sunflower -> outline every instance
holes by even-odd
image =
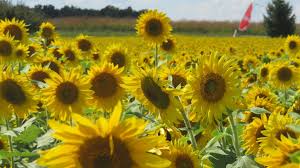
[[[269,77],[269,76],[271,69],[269,64],[264,64],[262,65],[264,66],[260,67],[258,75],[260,80],[263,81],[268,81]]]
[[[8,150],[8,146],[7,137],[2,135],[0,137],[0,151],[3,150]]]
[[[31,58],[29,59],[31,59],[35,57],[36,56],[40,56],[38,55],[42,52],[42,48],[39,44],[31,43],[32,44],[28,45],[28,49],[29,53],[28,52],[28,57],[27,59]]]
[[[111,111],[116,104],[122,97],[124,93],[124,89],[119,84],[123,83],[121,77],[123,69],[122,68],[120,69],[112,64],[108,63],[105,63],[101,66],[96,66],[96,65],[91,68],[88,73],[88,80],[91,85],[91,89],[94,93],[92,97],[94,97],[90,100],[90,104],[91,104],[98,108],[106,110]]]
[[[201,161],[198,156],[199,154],[195,151],[193,150],[192,146],[180,141],[175,141],[170,144],[170,148],[168,152],[165,154],[164,154],[167,159],[171,161],[171,164],[169,168],[200,168],[201,166]]]
[[[245,56],[243,62],[243,69],[247,71],[249,71],[251,69],[255,68],[259,62],[259,60],[255,57],[252,55],[247,55],[249,56]]]
[[[300,50],[300,37],[296,35],[290,35],[292,36],[288,36],[284,44],[286,52],[291,56],[293,56],[297,54]]]
[[[270,78],[269,80],[273,86],[281,89],[286,89],[298,85],[300,81],[300,76],[299,72],[295,66],[289,64],[288,61],[284,61],[286,62],[277,62],[273,67],[270,74],[269,78]]]
[[[146,70],[140,69],[133,69],[133,75],[128,77],[124,77],[124,84],[121,85],[130,92],[139,101],[152,113],[156,115],[160,115],[162,119],[168,123],[172,122],[177,123],[181,116],[177,109],[181,107],[180,103],[178,101],[174,96],[173,90],[169,89],[168,90],[163,87],[164,86],[160,80],[159,82],[159,78],[157,74],[156,69],[144,69]]]
[[[288,112],[292,112],[296,113],[300,115],[300,100],[295,100],[295,101],[291,107],[289,108]]]
[[[81,34],[81,36],[80,34],[77,38],[76,36],[76,45],[78,49],[82,52],[91,52],[93,49],[93,44],[91,40],[90,41],[89,37]]]
[[[53,73],[50,79],[44,79],[48,86],[47,88],[42,88],[42,95],[44,104],[47,106],[51,114],[56,118],[63,120],[68,120],[72,113],[82,113],[88,99],[91,97],[92,91],[89,90],[91,87],[87,81],[83,78],[82,78],[80,73],[78,73],[78,68],[75,68],[68,72],[64,70],[60,75]]]
[[[277,147],[278,146],[278,142],[280,141],[282,136],[287,137],[291,137],[296,139],[299,137],[299,133],[296,132],[287,126],[294,124],[296,125],[300,124],[300,121],[296,121],[291,117],[288,115],[283,115],[279,113],[272,113],[269,117],[268,123],[265,126],[265,130],[261,133],[265,136],[260,139],[262,150],[265,151],[271,148]]]
[[[169,37],[172,30],[172,28],[170,24],[170,19],[163,13],[156,10],[148,10],[148,11],[139,16],[136,26],[137,34],[142,37],[146,40],[152,43],[157,44],[162,44]]]
[[[50,55],[51,56],[44,56],[46,57],[39,56],[37,59],[37,63],[41,64],[43,68],[44,67],[49,67],[49,69],[58,74],[60,74],[63,68],[61,64],[57,59]]]
[[[277,104],[277,96],[267,87],[265,87],[253,86],[248,92],[246,96],[246,100],[248,103],[255,102],[258,98],[267,100],[273,104]]]
[[[129,68],[131,63],[129,57],[128,49],[124,47],[119,44],[113,44],[108,47],[104,53],[104,61],[106,61],[113,64],[114,66],[118,66],[120,68],[124,68],[124,71],[127,71]]]
[[[91,59],[93,62],[94,63],[100,62],[102,57],[101,56],[100,50],[98,48],[94,48],[92,51],[91,55]]]
[[[27,80],[24,76],[18,75],[15,74],[11,69],[11,67],[7,67],[7,70],[1,73],[0,78],[0,100],[2,109],[0,115],[5,118],[9,118],[13,114],[14,114],[21,118],[25,118],[29,112],[33,112],[36,108],[37,102],[33,99],[34,93],[30,88],[31,88]]]
[[[79,62],[82,58],[82,56],[79,50],[71,44],[67,43],[65,43],[58,51],[61,53],[66,61],[66,63],[72,66],[76,66],[80,63]]]
[[[217,53],[208,57],[203,57],[202,61],[191,76],[188,82],[189,85],[186,88],[186,93],[191,96],[193,109],[197,114],[201,122],[206,123],[209,125],[214,125],[222,116],[222,115],[226,110],[226,108],[230,108],[234,106],[235,102],[234,97],[239,95],[239,88],[237,85],[239,82],[237,78],[239,73],[234,72],[236,68],[234,64],[233,60],[226,60],[224,56],[218,57]]]
[[[0,25],[0,34],[8,35],[12,37],[14,38],[12,39],[19,41],[23,43],[27,42],[28,38],[28,32],[27,25],[25,25],[24,21],[16,20],[18,19],[13,18],[12,20],[4,19],[6,20],[1,20]]]
[[[17,61],[22,62],[29,56],[28,46],[25,45],[20,43],[20,45],[19,43],[15,49],[15,56]]]
[[[289,139],[284,136],[281,137],[281,142],[279,142],[277,147],[274,149],[272,149],[266,150],[266,155],[256,158],[255,160],[262,165],[267,168],[298,168],[300,165],[299,163],[293,163],[291,159],[290,158],[293,154],[298,153],[300,152],[300,142],[299,138],[295,143],[293,140]],[[299,161],[299,154],[297,158]]]
[[[14,58],[15,52],[15,42],[12,37],[6,36],[1,36],[0,34],[0,62],[2,62],[3,63],[12,61],[15,57]]]
[[[170,86],[181,89],[185,87],[187,83],[187,78],[189,75],[188,71],[185,70],[184,67],[180,66],[172,67],[164,66],[162,70],[161,68],[161,73],[160,75],[161,79],[166,81],[170,80]]]
[[[43,67],[40,65],[31,65],[30,68],[29,72],[27,74],[29,78],[34,86],[34,88],[39,90],[42,86],[43,87],[40,83],[45,83],[45,79],[47,79],[51,78],[51,74],[53,73],[52,70],[49,69],[49,67]]]
[[[56,38],[55,27],[54,25],[49,22],[44,22],[40,25],[38,35],[42,38],[48,40],[54,40]]]
[[[243,148],[245,149],[247,154],[258,155],[256,154],[260,155],[261,151],[259,151],[260,149],[260,143],[259,139],[264,136],[262,133],[263,130],[265,130],[265,125],[266,125],[268,120],[266,115],[262,114],[261,118],[255,118],[251,123],[246,126],[245,127],[244,132],[243,130],[242,138],[244,142],[243,144]]]
[[[170,37],[160,45],[161,50],[162,50],[168,53],[174,53],[176,50],[176,42],[175,38],[171,37]]]
[[[147,124],[142,120],[134,118],[129,118],[121,122],[119,121],[121,116],[122,108],[120,103],[118,103],[114,110],[110,119],[108,120],[104,118],[100,117],[95,124],[77,114],[72,115],[78,126],[72,127],[58,123],[53,121],[49,121],[49,125],[54,131],[54,137],[62,141],[63,143],[49,150],[41,152],[42,157],[38,160],[38,164],[51,168],[64,167],[74,167],[95,168],[100,166],[107,167],[112,167],[116,168],[120,167],[129,168],[133,167],[138,168],[164,168],[170,166],[170,161],[148,152],[158,146],[167,145],[163,137],[155,136],[142,136],[142,135]]]

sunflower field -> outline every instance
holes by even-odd
[[[299,90],[300,80],[300,36],[294,35],[284,38],[246,37],[201,37],[173,35],[170,20],[165,14],[156,10],[148,10],[137,19],[136,27],[137,37],[93,37],[81,34],[74,38],[60,36],[55,29],[55,25],[45,22],[40,25],[40,30],[34,34],[29,35],[25,21],[14,19],[0,20],[0,66],[2,70],[0,77],[0,168],[11,168],[163,168],[300,168],[300,94]]]

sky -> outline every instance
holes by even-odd
[[[72,5],[78,7],[85,8],[100,9],[108,5],[113,5],[120,8],[126,8],[129,6],[136,10],[145,9],[157,9],[166,13],[173,20],[205,20],[228,21],[239,21],[242,17],[248,6],[252,0],[10,0],[14,3],[20,1],[26,5],[33,6],[37,4],[51,4],[59,8],[63,7],[65,5]],[[263,14],[265,13],[265,9],[267,5],[271,0],[254,0],[254,6],[252,18],[253,21],[258,22],[263,20]],[[286,0],[293,6],[296,17],[297,22],[300,23],[300,0]]]

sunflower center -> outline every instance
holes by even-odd
[[[266,94],[260,93],[255,96],[255,101],[257,98],[261,98],[264,99],[268,97],[265,95]]]
[[[78,99],[79,95],[79,91],[76,85],[70,82],[63,82],[65,83],[61,83],[56,89],[56,95],[59,100],[60,101],[65,104],[73,104]]]
[[[160,86],[156,83],[155,82],[152,77],[146,77],[142,80],[141,85],[141,87],[144,95],[148,100],[158,108],[161,109],[166,109],[169,107],[170,103],[169,95],[167,93],[163,92]]]
[[[265,67],[261,69],[261,76],[265,78],[269,73],[268,68],[265,68]]]
[[[5,27],[4,30],[4,34],[8,34],[13,37],[14,37],[15,40],[17,40],[21,41],[23,38],[23,36],[22,31],[20,27],[16,25],[9,25]]]
[[[295,41],[290,41],[289,46],[289,48],[293,50],[294,49],[297,47],[297,42]]]
[[[185,154],[180,154],[182,155],[178,155],[176,158],[175,163],[175,167],[178,168],[193,168],[195,167],[192,160],[189,156]]]
[[[187,83],[185,78],[181,76],[177,75],[172,75],[172,84],[175,88],[181,84],[181,87],[184,87]]]
[[[262,134],[263,129],[264,131],[265,129],[264,125],[261,125],[257,130],[255,136],[256,134],[256,141],[258,142],[259,137],[260,138],[265,136]]]
[[[276,134],[276,136],[275,134],[276,139],[281,140],[281,135],[285,136],[287,139],[289,136],[293,138],[297,138],[296,133],[290,129],[288,128],[285,129],[279,130]]]
[[[283,67],[279,69],[277,73],[277,76],[280,81],[286,82],[290,80],[291,80],[292,76],[292,72],[290,68],[286,67]]]
[[[111,61],[114,65],[115,67],[117,64],[120,69],[122,67],[125,66],[125,58],[124,54],[123,54],[120,52],[116,52],[114,53],[113,53],[111,57]]]
[[[54,58],[55,56],[58,61],[63,55],[64,54],[61,54],[58,50],[60,49],[56,48],[55,48],[52,53],[54,56]]]
[[[111,140],[109,137],[102,138],[104,137],[96,137],[86,140],[84,144],[80,146],[79,151],[79,161],[82,167],[87,168],[97,168],[100,166],[106,168],[118,168],[122,167],[125,168],[129,168],[133,167],[133,160],[131,159],[129,151],[125,143],[119,139],[114,137],[113,136]],[[111,143],[109,142],[112,141]]]
[[[174,46],[174,44],[172,40],[168,39],[168,40],[163,42],[161,47],[162,47],[163,50],[168,51],[172,50]]]
[[[94,53],[96,54],[93,54],[93,60],[98,60],[100,58],[98,53]]]
[[[91,42],[90,41],[85,39],[82,39],[78,41],[78,48],[82,51],[86,52],[91,50],[92,46]]]
[[[75,55],[73,51],[69,49],[65,51],[65,55],[68,61],[74,61],[75,59]]]
[[[23,104],[26,100],[26,97],[24,92],[22,88],[14,81],[10,79],[8,79],[6,80],[1,82],[0,86],[1,88],[1,94],[2,98],[6,100],[8,102],[15,105],[19,105]]]
[[[5,146],[3,141],[0,139],[0,150],[3,150]]]
[[[42,30],[41,36],[44,38],[49,39],[47,38],[52,38],[53,34],[54,33],[52,28],[48,27],[44,27]]]
[[[154,36],[158,36],[162,34],[163,30],[163,25],[160,20],[153,18],[155,19],[151,19],[146,23],[145,30],[149,35]]]
[[[37,81],[46,83],[45,82],[44,80],[47,78],[49,78],[49,77],[48,73],[47,73],[43,71],[38,71],[34,72],[31,76],[31,79]]]
[[[201,90],[200,91],[201,96],[207,101],[212,102],[217,102],[222,99],[224,95],[226,90],[226,86],[224,78],[218,74],[214,73],[208,73],[201,82],[200,85]]]
[[[13,49],[12,45],[7,41],[6,40],[2,40],[1,42],[0,40],[0,55],[3,56],[7,57],[11,55],[12,55]]]
[[[29,57],[33,56],[36,52],[36,50],[34,46],[29,46],[28,50],[29,52]]]
[[[24,51],[20,49],[18,49],[18,51],[17,49],[15,53],[17,57],[22,57],[24,55]]]
[[[43,64],[42,65],[43,67],[47,66],[53,71],[59,74],[59,69],[60,71],[59,67],[55,62],[51,61],[45,61],[41,63]]]
[[[111,97],[112,96],[117,92],[118,84],[117,80],[113,75],[109,73],[103,72],[95,77],[92,81],[92,85],[91,90],[93,90],[94,91],[96,96],[103,98]]]

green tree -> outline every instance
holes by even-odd
[[[291,5],[287,2],[284,0],[272,0],[272,2],[268,4],[267,9],[267,13],[264,17],[264,25],[266,29],[267,34],[272,37],[277,37],[281,36],[285,37],[291,34],[294,34],[296,29],[295,21],[296,17],[293,13],[293,9]]]

